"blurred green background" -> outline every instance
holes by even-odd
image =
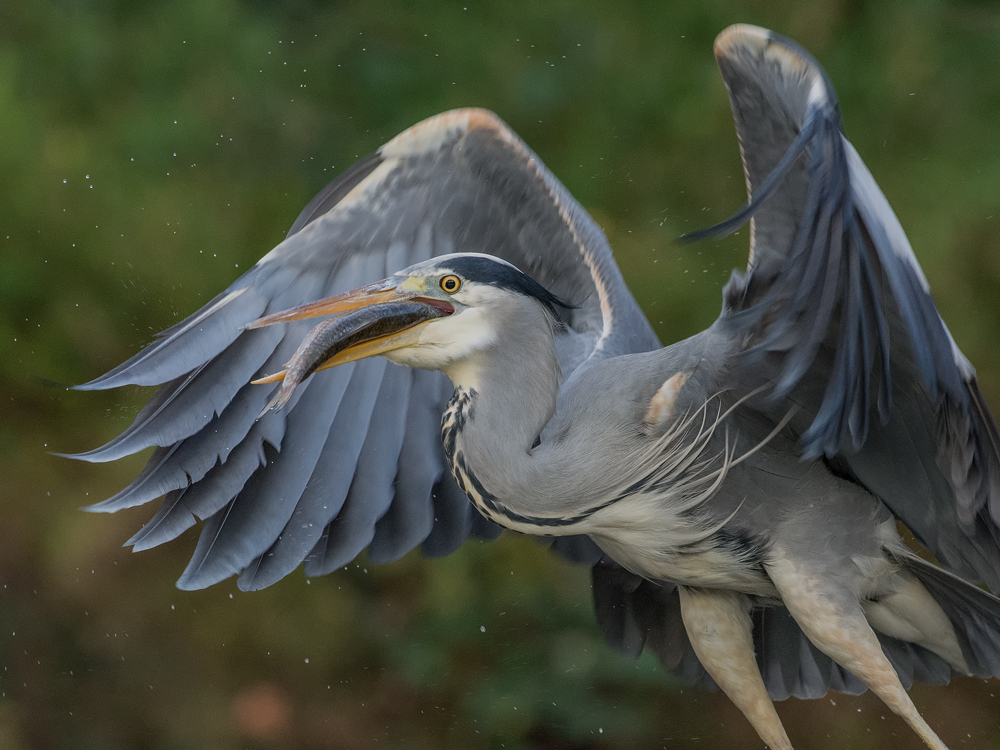
[[[232,581],[194,594],[173,588],[197,536],[136,556],[119,546],[153,511],[146,507],[112,516],[82,514],[77,507],[111,495],[139,472],[143,457],[100,467],[68,461],[46,453],[94,448],[125,428],[148,392],[74,393],[38,381],[87,381],[134,353],[158,331],[200,306],[281,239],[303,205],[336,173],[423,117],[457,106],[491,107],[520,134],[605,228],[627,280],[665,342],[689,335],[713,321],[728,271],[745,263],[745,234],[683,248],[672,242],[679,233],[720,220],[746,199],[726,95],[710,52],[715,34],[733,21],[759,23],[796,38],[822,61],[839,91],[846,129],[905,226],[955,338],[978,367],[986,399],[1000,406],[1000,5],[967,1],[669,2],[350,2],[183,0],[160,3],[0,0],[0,748],[722,748],[762,746],[724,697],[680,686],[648,656],[632,663],[605,648],[592,618],[588,571],[560,561],[530,539],[506,536],[494,544],[470,543],[448,559],[428,562],[415,553],[388,567],[368,568],[364,560],[327,578],[307,580],[298,572],[262,593],[242,594]],[[797,748],[921,748],[907,728],[875,699],[832,694],[821,701],[787,701],[778,707]],[[914,688],[918,707],[952,748],[1000,748],[1000,683],[960,679],[947,688]]]

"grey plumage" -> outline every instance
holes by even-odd
[[[896,217],[853,147],[840,135],[838,106],[831,84],[811,56],[792,41],[779,39],[802,60],[800,70],[776,70],[749,47],[733,47],[733,54],[718,55],[741,141],[754,147],[742,149],[749,188],[753,196],[798,135],[809,156],[794,163],[774,193],[753,209],[752,263],[746,278],[735,276],[724,294],[734,322],[752,339],[748,355],[766,358],[767,378],[776,364],[780,374],[773,398],[782,398],[801,382],[814,358],[821,357],[814,383],[801,383],[800,392],[811,392],[813,422],[803,432],[803,455],[835,457],[884,500],[935,554],[964,575],[985,580],[996,590],[1000,585],[995,528],[1000,515],[1000,468],[996,427],[979,393],[972,367],[956,348],[934,305],[929,288]],[[833,334],[828,323],[836,304],[843,305],[839,332]],[[955,503],[935,503],[932,499],[952,494]],[[791,96],[775,79],[794,83]],[[940,465],[941,474],[921,470],[927,466]],[[817,86],[823,95],[808,102]]]
[[[968,580],[1000,588],[1000,435],[976,385],[975,372],[949,336],[901,227],[861,159],[842,135],[834,90],[817,62],[793,42],[763,30],[737,26],[722,33],[715,44],[740,139],[750,199],[730,220],[688,238],[724,233],[751,221],[751,262],[725,287],[723,311],[715,325],[662,349],[620,276],[601,231],[523,142],[492,114],[475,109],[448,112],[412,127],[336,179],[305,208],[283,242],[199,313],[174,326],[134,358],[82,389],[158,383],[161,388],[122,436],[77,458],[104,462],[157,445],[146,469],[128,488],[90,510],[113,511],[165,496],[161,509],[129,542],[141,550],[168,541],[201,519],[205,526],[180,588],[202,588],[236,573],[245,591],[269,586],[303,563],[307,575],[329,574],[367,547],[373,562],[393,561],[418,545],[429,555],[449,554],[471,535],[493,539],[502,527],[554,537],[553,550],[592,566],[596,616],[608,643],[632,657],[651,647],[666,667],[693,684],[724,689],[771,747],[791,748],[770,700],[872,689],[932,747],[944,747],[903,692],[914,680],[944,684],[953,674],[1000,675],[1000,601]],[[277,400],[252,380],[281,371],[310,330],[305,318],[362,310],[321,328],[323,345],[296,353]],[[895,529],[902,520],[945,568],[924,562],[905,547]]]
[[[392,498],[393,456],[398,456],[404,432],[405,402],[408,396],[409,374],[383,361],[358,362],[351,384],[358,394],[350,401],[343,401],[323,445],[323,453],[288,522],[281,525],[284,530],[259,561],[240,576],[239,585],[245,590],[269,585],[293,570],[315,549],[312,564],[320,564],[325,572],[331,571],[348,563],[371,541],[376,520],[386,512]],[[352,483],[349,469],[356,466],[356,476]],[[316,549],[322,535],[322,549]],[[372,455],[382,450],[387,455]]]
[[[388,509],[375,523],[373,538],[368,547],[369,559],[376,564],[391,562],[401,557],[423,540],[428,539],[434,527],[435,513],[432,492],[434,486],[446,477],[446,467],[437,442],[421,440],[421,436],[433,433],[440,423],[439,403],[444,397],[444,386],[438,373],[411,370],[411,393],[431,393],[431,399],[412,398],[408,400],[405,427],[393,486],[397,500],[389,504]],[[433,398],[440,391],[440,396]]]
[[[282,338],[271,329],[239,332],[262,314],[352,289],[411,263],[462,247],[504,256],[524,268],[534,268],[537,279],[577,306],[565,313],[573,321],[563,336],[594,343],[604,322],[585,260],[596,265],[616,304],[615,330],[606,338],[608,355],[627,351],[635,340],[648,349],[659,345],[616,269],[602,233],[520,140],[495,119],[484,119],[485,126],[462,131],[443,121],[437,151],[397,154],[391,143],[336,179],[297,219],[285,242],[201,311],[164,332],[159,339],[129,361],[80,389],[113,388],[127,383],[154,384],[171,378],[181,381],[163,387],[136,419],[136,425],[106,447],[76,456],[88,460],[112,460],[152,445],[166,445],[172,460],[156,470],[162,456],[153,456],[147,475],[136,480],[143,491],[129,491],[91,509],[112,511],[160,497],[164,490],[182,490],[190,480],[197,504],[170,495],[165,502],[172,510],[150,521],[157,533],[141,533],[134,541],[144,548],[174,537],[206,513],[220,513],[256,470],[266,474],[279,470],[265,462],[265,444],[280,449],[296,407],[264,417],[262,424],[249,430],[247,398],[256,404],[267,390],[247,385],[249,380],[279,370],[309,329],[289,327]],[[492,536],[498,532],[471,515],[468,502],[447,472],[431,469],[436,488],[431,499],[438,529],[406,526],[407,547],[392,550],[396,558],[426,539],[425,551],[433,555],[450,553],[472,532]],[[407,453],[445,468],[438,439],[439,415],[450,394],[441,375],[433,374],[436,387],[420,389],[412,410],[414,423],[407,422]],[[227,368],[226,376],[246,389],[216,398],[235,398],[235,410],[212,401],[188,372],[227,357],[234,341],[237,350],[257,356],[244,366]],[[355,206],[333,208],[379,165],[396,167],[373,184],[379,194]],[[243,541],[224,534],[211,542],[214,556]],[[327,570],[322,553],[305,550],[298,562],[309,556],[309,570]],[[428,497],[396,491],[395,501],[427,507]],[[159,404],[184,398],[198,406],[173,412]],[[320,373],[304,386],[333,388],[328,373]],[[185,575],[185,586],[209,585],[210,576]],[[312,470],[301,457],[289,472],[307,475]],[[354,402],[362,379],[339,402]],[[546,253],[536,254],[534,240],[546,237]],[[353,477],[355,464],[344,463],[341,476]],[[215,454],[221,462],[206,474],[205,465]],[[197,492],[202,476],[211,490]],[[370,382],[376,389],[382,375],[374,373]],[[219,447],[204,444],[219,434]],[[222,415],[209,425],[213,412]]]

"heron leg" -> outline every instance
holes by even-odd
[[[816,647],[858,678],[895,713],[901,716],[926,744],[934,750],[949,750],[921,716],[907,694],[865,616],[860,602],[841,587],[832,584],[830,577],[813,574],[783,555],[779,549],[773,549],[771,557],[765,568],[789,612],[805,634]]]
[[[695,652],[705,669],[750,722],[761,738],[773,750],[792,750],[792,746],[767,692],[755,658],[751,632],[750,603],[745,595],[733,591],[701,589],[678,586],[682,619],[687,633]]]

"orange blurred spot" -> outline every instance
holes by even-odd
[[[238,732],[247,737],[265,739],[274,737],[288,729],[292,711],[290,704],[282,690],[272,683],[262,682],[245,689],[235,696],[231,705],[232,718]]]

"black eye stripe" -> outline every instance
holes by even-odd
[[[457,274],[470,283],[481,283],[535,298],[554,313],[556,307],[572,310],[573,306],[563,301],[533,279],[514,267],[493,258],[468,255],[457,255],[447,259],[447,264],[440,272]]]

